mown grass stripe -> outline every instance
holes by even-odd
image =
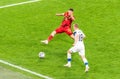
[[[0,60],[0,63],[2,63],[15,68],[21,70],[32,74],[46,79],[51,79],[53,78],[40,74],[35,72],[24,68],[13,64],[7,62],[3,60]]]
[[[0,5],[0,9],[3,8],[5,8],[14,6],[26,4],[35,2],[42,1],[40,0],[33,0],[29,1],[23,2],[12,4],[1,6]]]

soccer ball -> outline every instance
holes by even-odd
[[[45,53],[43,52],[39,52],[38,56],[41,58],[44,58],[45,57]]]

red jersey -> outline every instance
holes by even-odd
[[[55,30],[57,34],[58,33],[64,33],[65,32],[68,36],[69,34],[69,36],[73,34],[71,28],[71,24],[73,20],[70,16],[68,12],[65,12],[64,14],[64,18],[60,26],[60,27]]]
[[[71,25],[72,21],[73,21],[68,12],[65,12],[64,14],[64,18],[61,25],[63,27],[69,27],[70,29]]]

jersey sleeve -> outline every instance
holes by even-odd
[[[68,11],[67,13],[66,11],[64,14],[64,17],[68,17],[69,15]]]

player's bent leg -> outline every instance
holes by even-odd
[[[47,40],[49,41],[47,42],[51,41],[54,36],[55,36],[56,32],[57,31],[53,31],[50,35]]]
[[[41,43],[48,44],[51,39],[52,41],[52,39],[56,33],[56,31],[53,31],[50,35],[47,40],[40,41],[43,42]]]
[[[68,63],[63,66],[70,67],[71,67],[71,52],[72,51],[68,50],[67,55],[67,59]]]
[[[86,55],[81,55],[81,57],[85,65],[85,72],[88,72],[89,71],[89,67],[88,62],[85,56]]]
[[[69,28],[65,29],[64,28],[64,32],[68,35],[73,39],[74,39],[74,36],[72,30]]]

